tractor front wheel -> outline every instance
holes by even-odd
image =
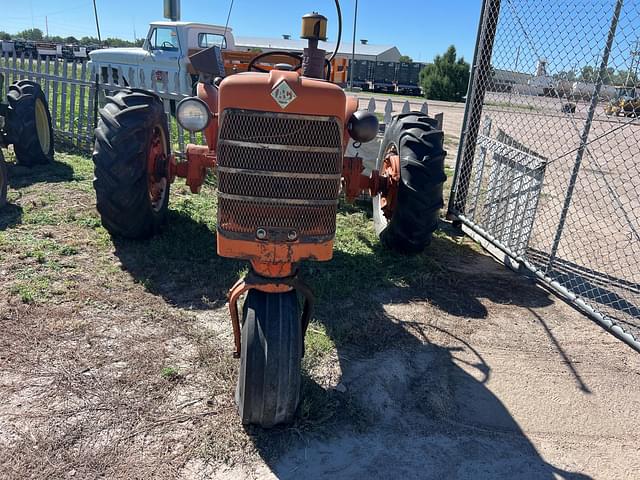
[[[168,207],[169,191],[168,158],[170,153],[169,136],[166,116],[161,98],[143,90],[127,89],[117,92],[113,97],[107,97],[107,103],[100,113],[100,117],[96,130],[96,139],[93,157],[95,168],[94,188],[96,192],[97,209],[101,216],[103,225],[112,234],[128,238],[146,238],[157,232],[164,221]]]
[[[303,345],[301,320],[297,295],[295,291],[283,293],[266,293],[252,288],[247,294],[243,309],[243,319],[241,335],[241,352],[239,377],[236,392],[236,400],[243,424],[256,424],[265,428],[292,421],[299,403],[301,379],[301,362]]]
[[[437,128],[437,121],[419,112],[411,112],[395,116],[386,130],[381,146],[377,164],[377,170],[390,177],[394,178],[397,188],[392,190],[392,194],[373,196],[373,213],[375,229],[384,245],[402,253],[419,253],[430,243],[433,232],[437,229],[440,210],[443,206],[443,184],[446,179],[444,171],[444,160],[446,153],[443,149],[443,132]]]
[[[37,83],[27,80],[21,80],[10,85],[7,95],[9,107],[7,114],[7,129],[11,143],[13,143],[17,162],[21,165],[30,167],[37,164],[45,164],[53,161],[54,151],[54,142],[52,122],[47,101],[41,88]]]

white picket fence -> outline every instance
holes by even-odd
[[[84,152],[88,153],[92,152],[95,126],[99,108],[104,105],[106,95],[125,87],[122,83],[123,76],[121,68],[116,66],[107,68],[105,79],[86,64],[66,61],[2,55],[0,59],[0,72],[4,77],[4,93],[8,91],[9,85],[17,80],[28,79],[40,83],[49,103],[56,140]],[[202,143],[201,135],[195,135],[182,129],[170,114],[172,106],[187,96],[169,91],[168,82],[157,82],[145,78],[141,71],[139,75],[131,68],[126,72],[130,87],[140,88],[155,92],[164,102],[169,121],[169,129],[173,143],[172,147],[177,153],[184,152],[187,143]],[[366,103],[366,110],[380,115],[385,123],[389,123],[394,114],[418,110],[428,115],[428,105],[425,100],[419,103],[401,99],[397,100],[361,96],[359,100],[361,109]],[[178,85],[189,80],[176,77],[174,84]],[[443,115],[439,113],[436,117],[441,124]]]

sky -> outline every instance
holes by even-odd
[[[401,2],[386,0],[358,0],[357,40],[365,38],[372,44],[396,45],[401,52],[417,61],[429,61],[453,44],[468,62],[472,59],[481,5],[481,0],[405,0]],[[334,40],[338,31],[334,0],[235,0],[229,24],[237,36],[279,37],[283,34],[299,35],[301,15],[316,10],[329,18],[329,39]],[[12,33],[34,27],[46,30],[45,17],[50,35],[71,36],[96,36],[92,0],[0,0],[0,29]],[[146,36],[149,22],[163,19],[163,0],[97,0],[102,38],[117,37],[133,40],[134,32],[138,38]],[[231,0],[181,0],[182,20],[225,25]],[[343,16],[343,39],[350,42],[352,38],[355,0],[340,0]]]

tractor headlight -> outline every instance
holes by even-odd
[[[191,97],[182,100],[178,105],[176,111],[176,117],[179,124],[185,129],[191,132],[196,132],[204,130],[208,125],[211,119],[211,113],[208,107],[204,101],[196,97]]]

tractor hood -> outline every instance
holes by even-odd
[[[89,53],[91,61],[102,64],[108,63],[115,64],[137,65],[141,63],[148,53],[145,49],[137,47],[131,48],[112,48],[95,50]]]

